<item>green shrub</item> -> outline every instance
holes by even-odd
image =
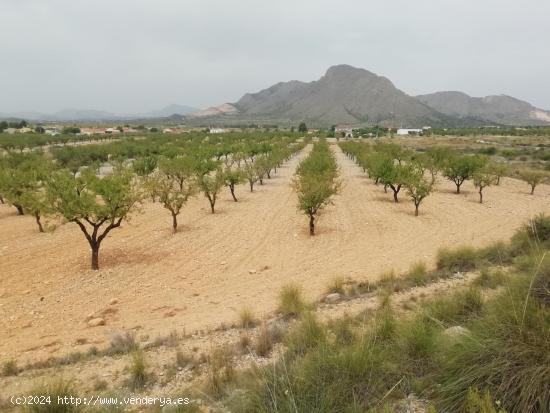
[[[245,329],[252,328],[256,325],[256,320],[253,313],[251,309],[247,307],[244,307],[239,313],[239,325],[240,327]]]
[[[327,287],[327,293],[335,293],[344,294],[344,290],[345,280],[341,277],[334,277],[329,283]]]
[[[14,376],[18,374],[20,370],[19,369],[15,360],[10,360],[5,362],[2,366],[2,370],[1,371],[3,376]]]
[[[30,413],[74,413],[83,411],[83,408],[70,403],[59,403],[66,397],[78,397],[78,393],[71,382],[60,379],[52,379],[52,381],[43,383],[39,385],[30,391],[29,394],[49,397],[51,404],[39,404],[27,405],[23,410]]]
[[[146,363],[143,351],[139,350],[134,350],[131,355],[130,363],[129,367],[130,377],[128,383],[130,388],[134,390],[143,388],[147,381]]]
[[[467,397],[464,404],[464,411],[468,413],[506,413],[505,411],[499,408],[498,404],[494,403],[489,392],[487,390],[482,396],[477,389],[470,388],[468,391]]]
[[[445,325],[450,326],[465,323],[470,317],[479,315],[483,308],[483,299],[480,291],[476,288],[470,288],[466,290],[457,292],[447,297],[437,299],[427,305],[425,312],[426,317],[431,320],[436,322],[437,325]]]
[[[412,281],[415,286],[422,286],[428,284],[432,279],[431,274],[428,273],[426,266],[424,262],[418,262],[413,265],[407,274],[407,278]]]
[[[478,261],[478,256],[476,251],[470,247],[460,247],[453,250],[445,248],[440,250],[438,253],[437,262],[437,268],[440,270],[445,270],[453,272],[463,272],[470,271],[476,268]]]
[[[314,314],[310,312],[304,312],[301,317],[298,324],[289,333],[285,338],[284,341],[290,353],[296,355],[303,355],[309,350],[324,342],[326,338],[326,327],[319,323]]]
[[[285,316],[290,317],[300,315],[306,308],[302,295],[302,289],[297,285],[292,283],[284,286],[283,287],[279,295],[279,305],[278,310]]]
[[[207,385],[207,391],[215,397],[219,397],[223,394],[224,386],[234,378],[235,374],[233,356],[233,352],[227,347],[221,347],[212,351],[209,358]]]
[[[481,317],[473,320],[468,326],[471,333],[451,346],[444,346],[439,354],[441,366],[437,379],[439,384],[437,398],[443,411],[460,411],[470,388],[481,388],[488,391],[496,398],[502,402],[502,407],[511,412],[544,412],[550,404],[550,392],[548,386],[548,377],[550,377],[550,353],[549,349],[550,321],[547,308],[537,300],[528,298],[532,277],[520,276],[514,279],[505,294],[501,294],[486,304],[486,308]]]
[[[495,269],[483,268],[481,271],[479,276],[474,280],[472,284],[479,287],[495,289],[503,284],[507,276],[499,269]]]

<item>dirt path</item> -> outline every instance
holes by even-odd
[[[330,279],[336,276],[373,279],[391,268],[401,272],[420,259],[432,264],[438,248],[466,243],[478,246],[497,240],[507,240],[526,219],[541,211],[547,211],[550,187],[539,186],[534,196],[528,196],[526,184],[506,178],[502,185],[486,189],[486,203],[479,205],[471,182],[464,184],[464,195],[454,195],[451,184],[442,180],[435,193],[421,206],[421,216],[414,218],[412,205],[403,192],[400,204],[391,203],[391,196],[372,184],[355,164],[334,147],[341,170],[342,192],[323,213],[318,224],[318,235],[312,238],[308,235],[306,217],[296,211],[296,199],[290,184],[296,166],[305,152],[294,158],[252,195],[244,186],[237,189],[238,203],[232,201],[227,190],[220,198],[217,215],[210,214],[207,200],[200,196],[192,200],[181,214],[181,232],[171,236],[169,213],[157,204],[145,203],[142,212],[110,236],[103,245],[100,259],[102,271],[89,271],[89,250],[84,238],[75,225],[68,224],[49,234],[37,234],[32,218],[15,216],[13,207],[0,206],[0,329],[4,332],[0,345],[0,360],[14,357],[25,360],[63,354],[106,343],[110,332],[131,329],[138,335],[164,335],[172,329],[189,332],[235,321],[239,310],[247,305],[259,316],[275,310],[278,289],[291,280],[302,284],[309,298],[317,298]],[[101,315],[108,321],[105,326],[89,328],[84,321],[90,314]],[[76,345],[77,339],[87,339],[87,344]],[[110,299],[117,299],[117,304],[109,305]]]

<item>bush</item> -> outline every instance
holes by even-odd
[[[287,317],[291,317],[299,315],[303,312],[306,308],[302,295],[302,289],[297,285],[292,283],[284,286],[279,294],[279,305],[278,309],[280,313]]]
[[[432,276],[427,271],[426,266],[424,262],[418,262],[412,266],[407,275],[407,278],[413,282],[415,286],[422,286],[428,284],[432,280]]]
[[[220,397],[223,392],[224,385],[233,379],[235,374],[233,357],[233,353],[228,347],[221,347],[212,351],[209,357],[209,362],[207,383],[207,389],[214,397]]]
[[[461,247],[453,250],[445,248],[440,250],[437,257],[437,268],[440,270],[445,270],[453,272],[463,272],[470,271],[476,268],[478,261],[478,256],[476,251],[470,247]]]
[[[239,325],[240,327],[245,329],[252,328],[256,325],[256,320],[251,309],[247,307],[244,307],[239,313]]]
[[[290,354],[297,355],[303,355],[309,350],[321,344],[326,338],[326,331],[324,326],[319,323],[314,314],[307,312],[301,316],[299,324],[293,329],[289,333],[285,338],[284,342],[286,345]]]
[[[428,304],[425,310],[425,314],[429,320],[434,321],[436,325],[442,326],[452,326],[461,324],[468,320],[470,317],[480,315],[483,308],[483,298],[479,289],[475,288],[470,288],[466,290],[458,292],[448,297],[438,299]]]
[[[15,360],[10,360],[3,363],[2,368],[2,375],[5,376],[14,376],[18,374],[20,370],[19,369]]]
[[[143,388],[147,381],[146,364],[144,355],[142,350],[134,350],[131,355],[131,361],[129,367],[130,376],[128,384],[130,388],[134,390]]]
[[[460,411],[464,400],[471,388],[481,388],[490,392],[496,399],[501,401],[504,409],[511,412],[545,412],[550,404],[550,392],[548,386],[548,377],[550,377],[550,353],[548,349],[548,337],[550,337],[550,319],[547,308],[536,300],[526,299],[531,283],[531,278],[527,276],[517,276],[505,293],[499,296],[487,304],[482,316],[472,321],[469,327],[471,333],[453,346],[444,346],[441,350],[440,361],[442,365],[437,378],[439,384],[437,398],[442,411]]]
[[[274,341],[272,336],[269,330],[264,322],[260,328],[260,330],[255,342],[254,348],[255,354],[261,357],[267,357],[271,351],[273,347]]]
[[[54,379],[50,382],[39,385],[29,392],[29,394],[49,397],[51,401],[51,404],[39,404],[27,405],[24,411],[31,413],[72,413],[81,412],[83,408],[70,403],[64,404],[58,402],[66,397],[78,397],[78,394],[71,382],[60,379]]]
[[[473,281],[473,285],[479,287],[495,289],[503,284],[506,278],[505,274],[501,270],[484,268],[481,271],[479,276]]]
[[[133,334],[129,332],[114,332],[110,337],[110,342],[109,353],[114,354],[126,354],[131,352],[137,349],[138,345]]]
[[[345,280],[341,277],[334,277],[329,283],[327,286],[327,293],[335,293],[344,294],[344,290]]]

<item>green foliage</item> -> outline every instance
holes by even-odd
[[[144,354],[142,350],[136,349],[131,353],[130,358],[129,370],[130,374],[129,382],[128,383],[131,389],[135,390],[143,388],[147,382],[148,376],[146,371],[147,367]]]
[[[48,382],[41,383],[31,390],[28,394],[35,395],[39,395],[49,399],[51,403],[39,404],[34,404],[25,406],[23,411],[30,413],[75,413],[83,411],[83,407],[67,402],[72,397],[78,397],[78,393],[72,383],[59,378],[55,378]]]
[[[480,200],[479,202],[482,203],[483,201],[483,189],[490,186],[497,184],[498,179],[489,168],[481,168],[474,172],[472,176],[474,185],[478,189]]]
[[[134,209],[141,198],[141,194],[134,185],[133,175],[129,169],[120,166],[114,169],[113,173],[104,177],[97,176],[94,170],[88,168],[77,177],[65,171],[60,171],[53,174],[47,184],[46,191],[47,200],[53,211],[68,221],[77,224],[85,236],[92,250],[92,269],[99,270],[99,248],[101,243],[111,230],[120,227],[121,223]]]
[[[297,176],[294,182],[295,189],[298,194],[298,208],[306,214],[310,218],[309,226],[311,236],[315,235],[315,218],[326,205],[330,203],[331,197],[337,193],[339,189],[339,184],[336,180],[337,174],[337,166],[336,161],[326,141],[320,141],[314,145],[313,149],[309,156],[300,163],[297,169]]]
[[[548,178],[548,173],[544,171],[540,170],[532,169],[523,169],[518,172],[519,177],[531,186],[531,194],[534,194],[535,187],[537,186]]]
[[[298,127],[298,132],[302,133],[306,133],[308,130],[307,125],[303,122],[301,122]]]
[[[153,198],[158,198],[161,203],[172,215],[172,223],[173,233],[177,232],[178,223],[177,219],[183,207],[187,202],[198,190],[195,176],[195,164],[189,157],[176,157],[174,158],[164,158],[159,161],[158,170],[150,178],[146,180],[146,186]]]
[[[506,413],[505,410],[499,408],[500,402],[494,403],[488,390],[482,396],[477,389],[469,388],[467,396],[465,402],[464,411],[468,413]]]
[[[445,270],[453,272],[462,271],[460,272],[470,271],[476,268],[479,258],[477,253],[472,247],[460,247],[452,250],[444,248],[438,252],[437,261],[437,268],[440,270]]]
[[[475,172],[481,169],[485,164],[487,162],[485,158],[479,156],[455,155],[448,158],[445,164],[444,171],[444,176],[456,184],[456,193],[459,194],[462,183],[466,180],[471,178]]]
[[[279,294],[279,304],[278,308],[279,312],[288,317],[291,316],[296,316],[302,313],[307,307],[304,301],[302,294],[302,289],[296,284],[291,283],[283,286]]]

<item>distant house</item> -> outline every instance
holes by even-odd
[[[166,128],[162,130],[162,133],[174,133],[174,131],[173,130],[169,128]]]
[[[353,128],[349,125],[337,125],[334,130],[336,138],[337,137],[342,137],[347,139],[349,138],[353,138]]]
[[[101,128],[80,128],[80,135],[85,135],[90,136],[92,135],[103,134],[107,133],[105,129]]]
[[[15,128],[6,128],[8,129],[4,129],[4,133],[13,134],[17,132],[17,129]]]
[[[225,133],[226,131],[226,129],[222,128],[210,128],[209,131],[209,133],[214,134]]]
[[[398,128],[396,134],[399,135],[412,135],[421,134],[423,130],[424,129],[412,129],[400,128],[399,130]]]

